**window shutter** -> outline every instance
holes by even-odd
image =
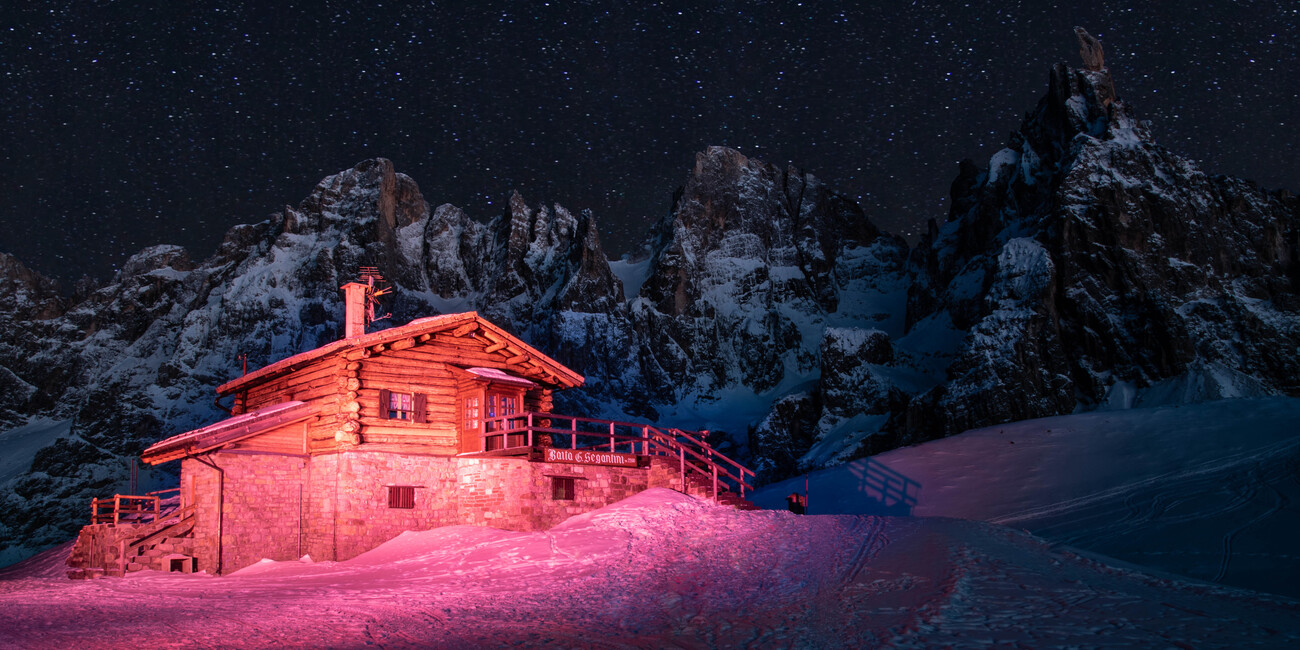
[[[387,389],[380,389],[379,394],[379,417],[382,419],[388,419],[391,400],[391,392]]]
[[[426,415],[427,405],[427,395],[420,393],[413,393],[413,420],[417,423],[427,423]]]

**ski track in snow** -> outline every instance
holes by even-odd
[[[1139,481],[1092,493],[1088,495],[1014,513],[992,517],[987,520],[993,523],[1010,524],[1033,519],[1040,519],[1056,514],[1077,510],[1083,507],[1118,498],[1123,498],[1132,518],[1141,522],[1149,521],[1152,517],[1139,517],[1131,500],[1143,495],[1157,502],[1165,493],[1178,492],[1177,488],[1187,488],[1186,483],[1200,479],[1209,480],[1220,474],[1240,469],[1244,466],[1253,466],[1270,459],[1300,450],[1300,438],[1282,441],[1264,448],[1206,462],[1183,471],[1167,473]],[[1160,489],[1159,493],[1151,494],[1151,489]],[[1241,502],[1249,501],[1252,493]]]
[[[1050,541],[1160,571],[1218,583],[1300,598],[1300,551],[1293,542],[1300,533],[1300,440],[1293,423],[1300,419],[1300,400],[1287,398],[1229,400],[1174,408],[1163,407],[1087,413],[995,426],[861,460],[811,474],[811,513],[850,514],[890,513],[891,508],[925,516],[952,516],[987,521],[1027,530]],[[803,491],[803,478],[761,488],[752,499],[761,506],[777,508],[791,491]]]

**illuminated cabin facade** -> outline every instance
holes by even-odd
[[[97,523],[85,528],[73,554],[70,574],[102,569],[111,575],[141,568],[174,569],[178,556],[186,569],[225,574],[264,559],[347,560],[404,532],[465,523],[523,531],[546,529],[575,514],[602,507],[651,487],[669,487],[741,506],[751,472],[709,448],[701,434],[630,423],[603,421],[551,413],[553,391],[582,386],[583,377],[473,312],[434,316],[381,332],[364,333],[365,284],[346,285],[347,321],[345,339],[277,362],[218,387],[219,399],[234,399],[229,419],[158,442],[141,455],[148,464],[182,461],[176,511],[139,524]]]

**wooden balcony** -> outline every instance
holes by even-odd
[[[486,419],[481,435],[482,447],[475,455],[526,455],[535,460],[542,460],[546,449],[582,450],[635,455],[640,466],[648,466],[652,459],[676,463],[684,487],[688,481],[710,486],[712,495],[716,500],[724,492],[736,492],[743,498],[747,490],[752,491],[753,471],[713,449],[706,441],[708,433],[652,426],[647,424],[596,419],[552,413],[527,412],[518,414]]]

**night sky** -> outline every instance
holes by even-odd
[[[0,181],[0,249],[68,283],[85,273],[105,280],[132,253],[159,242],[185,245],[197,260],[210,254],[229,225],[258,221],[287,204],[296,205],[320,179],[370,157],[384,156],[417,181],[430,204],[453,203],[481,220],[500,213],[512,188],[534,205],[542,201],[595,211],[612,254],[635,249],[652,221],[662,217],[700,149],[723,144],[769,162],[796,165],[857,198],[873,220],[888,231],[914,235],[929,217],[946,217],[948,188],[962,157],[984,163],[1044,92],[1052,63],[1080,64],[1072,27],[1080,24],[1101,39],[1121,97],[1152,125],[1159,142],[1215,173],[1243,176],[1270,188],[1300,189],[1300,81],[1295,74],[1300,6],[1293,2],[1189,2],[1017,2],[759,3],[410,3],[321,3],[333,8],[290,9],[282,2],[44,3],[0,10]]]

